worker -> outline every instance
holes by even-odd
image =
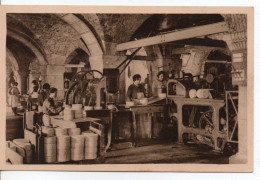
[[[56,88],[52,88],[51,87],[50,92],[49,98],[45,99],[45,102],[44,100],[42,109],[43,113],[43,120],[44,126],[50,126],[50,119],[49,115],[50,116],[58,115],[62,110],[63,112],[63,108],[62,105],[56,105],[55,101],[54,100],[57,96],[57,90]]]
[[[11,82],[11,86],[8,91],[11,99],[10,103],[11,101],[11,104],[12,110],[15,116],[19,116],[18,112],[17,114],[17,109],[18,105],[20,102],[20,92],[17,87],[18,83],[16,82]]]
[[[30,92],[31,98],[38,98],[38,94],[39,86],[37,81],[35,80],[32,81],[33,89],[31,93]]]
[[[134,99],[138,99],[138,93],[142,93],[142,94],[144,98],[144,88],[140,83],[141,79],[141,75],[139,74],[135,74],[133,77],[133,84],[132,84],[128,87],[126,100],[129,101],[133,101]]]
[[[45,100],[45,99],[49,98],[50,92],[50,85],[47,83],[46,82],[43,86],[43,88],[40,92],[38,98],[38,111],[41,112],[42,112],[42,107]]]
[[[159,97],[157,96],[161,93],[166,93],[166,85],[167,83],[165,79],[166,77],[166,75],[164,71],[160,71],[157,75],[157,79],[153,82],[152,87],[152,93],[154,97]]]

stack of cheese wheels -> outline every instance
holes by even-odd
[[[71,136],[76,135],[80,135],[81,133],[81,129],[79,128],[69,128],[68,131],[68,135]]]
[[[75,119],[82,118],[83,117],[83,113],[82,104],[72,104],[72,109],[75,110]]]
[[[57,136],[57,161],[60,162],[65,162],[70,161],[70,136]]]
[[[52,137],[45,137],[44,140],[44,154],[45,162],[48,163],[53,163],[57,161],[57,157],[56,144],[56,137],[54,136]]]
[[[85,159],[96,159],[97,157],[97,152],[98,148],[97,150],[98,144],[98,135],[90,131],[85,131],[87,132],[82,132],[83,137],[84,135],[85,143]]]
[[[25,157],[26,163],[31,163],[32,161],[32,150],[31,145],[28,140],[24,139],[15,139],[14,138],[13,143],[22,148],[25,150]]]
[[[84,159],[84,136],[80,135],[75,135],[71,136],[71,160],[75,161],[79,161]]]
[[[69,121],[74,119],[75,117],[75,112],[71,107],[70,105],[66,105],[63,113],[64,120],[65,120]]]
[[[42,126],[42,133],[48,137],[50,137],[54,136],[55,133],[54,128],[46,126]]]
[[[60,127],[56,128],[55,129],[55,135],[58,136],[64,136],[68,135],[68,129],[64,128],[58,128]]]

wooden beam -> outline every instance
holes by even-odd
[[[134,60],[147,61],[154,61],[155,59],[155,57],[151,56],[136,56],[132,59]],[[127,57],[130,57],[128,54]]]
[[[195,51],[198,50],[218,50],[222,52],[226,52],[228,50],[225,48],[216,47],[202,46],[190,46],[181,48],[174,49],[172,50],[172,54],[181,54],[190,53],[190,51],[195,50]]]
[[[86,66],[83,64],[65,64],[65,68],[83,68]]]
[[[228,28],[225,22],[221,22],[217,23],[189,28],[185,29],[156,36],[128,42],[120,44],[119,43],[116,47],[117,51],[121,51],[129,49],[147,46],[165,43],[179,40],[186,39],[213,34],[224,32],[228,31]]]

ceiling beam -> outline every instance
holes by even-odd
[[[172,54],[182,54],[189,53],[193,50],[218,50],[225,53],[225,54],[227,53],[227,49],[225,48],[216,47],[202,46],[190,46],[181,48],[174,49],[172,50]]]
[[[154,61],[155,59],[155,57],[151,56],[136,56],[132,59],[134,60],[147,61]],[[127,57],[130,57],[128,54]]]
[[[121,51],[129,49],[147,46],[165,43],[175,41],[186,39],[213,34],[224,32],[228,31],[228,27],[226,23],[225,22],[221,22],[217,23],[189,28],[177,31],[151,37],[146,38],[134,41],[118,44],[116,48],[117,51]]]

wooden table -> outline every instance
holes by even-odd
[[[133,121],[132,125],[133,131],[133,141],[135,146],[136,146],[137,134],[137,132],[136,115],[147,114],[148,114],[148,120],[150,117],[152,121],[151,123],[156,120],[157,116],[157,113],[162,113],[166,112],[166,106],[164,105],[140,105],[138,106],[134,106],[130,108],[130,110],[132,113]],[[152,130],[152,126],[148,128],[151,128],[151,138],[153,137]],[[141,118],[140,120],[142,120]]]
[[[56,116],[50,116],[51,120],[51,124],[55,126],[58,126],[62,128],[76,128],[77,126],[77,124],[87,122],[97,122],[101,120],[97,118],[87,117],[75,119],[68,121],[66,121],[64,120],[62,115],[58,115]]]

